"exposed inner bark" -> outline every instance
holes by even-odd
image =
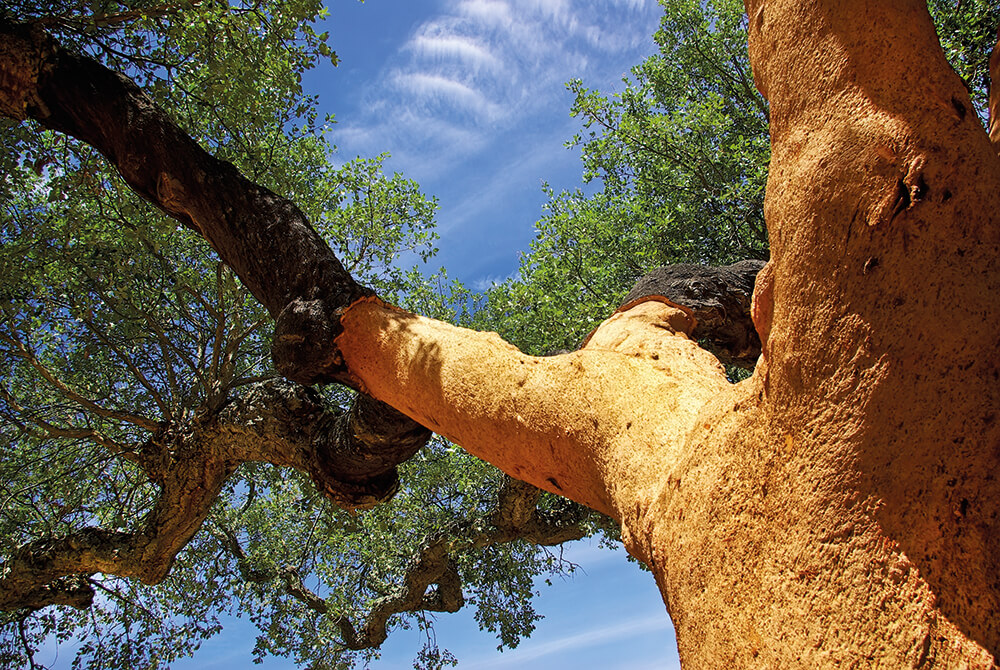
[[[1000,644],[1000,437],[1000,309],[1000,158],[972,111],[966,90],[944,58],[921,0],[767,1],[747,2],[755,83],[770,102],[772,153],[766,209],[773,258],[760,273],[751,309],[764,352],[751,380],[729,386],[717,361],[687,338],[695,325],[685,310],[657,301],[644,301],[606,320],[581,351],[547,358],[527,357],[495,336],[455,328],[391,308],[337,278],[340,271],[288,210],[251,185],[241,197],[270,208],[266,224],[239,221],[203,202],[245,187],[223,166],[219,177],[192,153],[178,166],[161,113],[142,116],[154,134],[133,137],[121,109],[144,114],[137,90],[50,46],[36,77],[30,57],[41,43],[16,30],[1,54],[3,113],[30,116],[96,144],[126,174],[132,161],[150,161],[134,178],[134,187],[202,232],[237,272],[280,312],[278,353],[290,375],[347,380],[516,476],[619,518],[627,548],[651,566],[675,622],[682,662],[689,667],[994,667]],[[98,85],[52,91],[61,71]],[[290,248],[302,266],[261,269]],[[276,274],[290,274],[277,293],[261,285]],[[177,168],[201,177],[183,183]],[[138,155],[120,144],[123,136],[140,149]]]

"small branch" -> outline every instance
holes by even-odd
[[[36,412],[26,409],[4,388],[0,385],[0,397],[17,415],[21,419],[34,425],[44,433],[44,437],[51,438],[57,438],[89,440],[107,449],[112,453],[120,455],[138,464],[139,462],[124,446],[93,429],[72,427],[58,426],[36,416]]]
[[[136,531],[128,532],[91,527],[82,528],[62,537],[38,539],[20,547],[0,566],[0,610],[7,611],[24,607],[37,608],[55,604],[66,604],[79,608],[88,607],[93,597],[93,587],[82,577],[99,572],[129,578],[136,578],[147,584],[159,583],[167,574],[176,555],[199,529],[228,476],[235,470],[235,463],[220,458],[213,444],[180,438],[160,451],[171,451],[170,467],[156,473],[161,492],[153,508]]]
[[[94,324],[92,318],[84,318],[83,322],[90,332],[106,347],[117,356],[141,386],[145,388],[163,415],[163,420],[168,422],[172,419],[170,408],[153,385],[139,368],[133,359],[124,351],[110,340],[103,331]]]
[[[410,561],[400,585],[395,591],[377,600],[358,629],[347,617],[340,615],[338,621],[345,646],[354,650],[379,647],[388,636],[387,623],[393,615],[406,612],[457,612],[465,603],[460,576],[455,558],[457,553],[520,540],[537,544],[556,544],[584,538],[587,533],[582,523],[590,512],[584,508],[573,505],[558,519],[539,511],[536,506],[542,491],[526,483],[505,476],[496,507],[486,523],[472,521],[453,525],[426,539],[415,556]],[[313,594],[301,593],[302,586],[299,579],[296,592],[301,594],[303,602],[315,612],[329,613],[326,603]]]
[[[200,4],[200,0],[195,0],[187,6],[172,4],[164,4],[152,7],[113,14],[98,14],[73,16],[65,14],[53,16],[44,16],[35,20],[42,26],[65,26],[80,30],[93,26],[100,27],[107,27],[114,26],[144,18],[160,18],[178,13],[184,10]]]
[[[155,431],[159,426],[158,422],[140,415],[107,409],[91,399],[87,398],[75,391],[62,381],[38,359],[32,351],[21,341],[12,337],[0,335],[0,339],[14,348],[13,354],[23,358],[44,379],[56,390],[66,398],[98,416],[126,422],[146,430]]]

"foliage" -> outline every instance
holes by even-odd
[[[0,557],[34,538],[62,536],[86,526],[132,531],[149,510],[157,490],[127,458],[157,427],[221,408],[244,388],[270,376],[270,321],[227,268],[195,236],[138,200],[94,150],[64,137],[4,121],[0,152],[3,223],[0,236],[0,438],[5,457],[0,464]],[[167,579],[154,587],[104,574],[89,577],[100,594],[87,612],[60,607],[3,614],[0,665],[11,667],[38,662],[30,653],[50,641],[73,642],[81,667],[164,667],[219,631],[223,614],[249,618],[260,629],[255,655],[282,654],[311,667],[350,667],[376,653],[346,651],[334,621],[291,595],[276,574],[288,565],[335,611],[358,619],[400,579],[412,554],[429,534],[483,517],[497,501],[498,471],[437,440],[403,468],[404,488],[392,503],[354,516],[334,509],[299,472],[245,463],[229,481],[206,524],[178,557]],[[356,277],[392,301],[441,318],[453,317],[468,294],[441,272],[429,275],[420,267],[436,252],[433,217],[438,204],[401,175],[384,175],[381,156],[332,167],[313,99],[300,89],[301,73],[321,58],[336,58],[310,24],[325,13],[316,1],[252,3],[5,3],[0,10],[5,19],[37,19],[57,37],[135,79],[202,144],[255,180],[297,202]],[[458,553],[458,568],[482,626],[510,647],[533,629],[532,577],[564,568],[562,562],[532,544],[510,543],[486,548],[466,547]],[[450,656],[435,647],[431,620],[416,614],[392,617],[389,629],[416,625],[427,630],[427,645],[417,660],[429,668],[446,664]],[[333,386],[326,394],[343,406],[350,398]]]
[[[1000,6],[988,0],[963,0],[956,2],[945,0],[928,0],[928,8],[934,21],[942,47],[949,62],[968,87],[974,107],[981,121],[986,125],[989,90],[989,58],[1000,28]]]
[[[575,347],[603,316],[613,311],[634,282],[655,266],[681,262],[722,264],[745,258],[767,258],[767,245],[762,206],[768,156],[767,104],[754,87],[746,50],[746,23],[742,3],[731,0],[705,2],[675,0],[663,3],[665,14],[655,38],[660,51],[632,69],[622,92],[612,96],[587,88],[578,79],[567,84],[576,97],[571,113],[582,120],[583,131],[569,143],[582,149],[584,180],[591,188],[557,193],[552,190],[530,251],[522,257],[518,278],[491,289],[482,319],[499,325],[502,334],[519,346],[538,353]]]

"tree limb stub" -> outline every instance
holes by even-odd
[[[765,264],[763,260],[746,260],[728,266],[710,267],[700,265],[680,264],[655,269],[640,279],[622,302],[627,305],[647,296],[660,295],[690,310],[697,323],[690,335],[693,339],[705,342],[706,348],[718,357],[721,362],[752,370],[761,352],[761,342],[751,318],[750,306],[756,277]]]

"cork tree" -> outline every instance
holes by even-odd
[[[393,437],[432,429],[516,478],[606,514],[620,522],[625,547],[651,567],[675,625],[682,662],[689,667],[994,667],[1000,647],[1000,484],[996,476],[1000,454],[998,325],[1000,173],[1000,49],[991,60],[993,89],[987,133],[976,116],[966,86],[947,63],[924,2],[750,1],[746,4],[754,84],[769,104],[771,155],[764,209],[771,254],[756,280],[751,313],[763,352],[750,379],[730,385],[717,359],[689,337],[698,326],[690,308],[656,292],[636,297],[598,327],[578,351],[541,358],[525,355],[493,334],[466,330],[394,307],[354,280],[294,205],[206,153],[131,82],[56,45],[39,27],[4,26],[1,112],[74,136],[102,153],[136,192],[206,239],[277,323],[270,351],[280,373],[304,385],[337,380],[396,410],[369,403],[367,440],[344,455],[317,445],[305,455],[318,461],[327,489],[366,499],[384,494],[389,465],[410,455],[412,444],[393,449]],[[28,549],[4,566],[7,589],[22,577],[37,590],[58,595],[84,559],[109,570],[123,553],[112,537],[94,534],[82,541]]]

